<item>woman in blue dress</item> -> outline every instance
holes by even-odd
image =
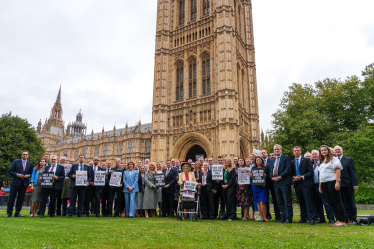
[[[267,206],[269,191],[268,187],[266,186],[266,182],[265,180],[265,184],[261,186],[256,186],[252,184],[253,196],[254,202],[257,202],[257,206],[261,217],[261,221],[268,222],[270,221],[267,218]],[[265,178],[269,175],[268,173],[268,169],[264,163],[264,161],[261,157],[257,156],[255,160],[255,167],[252,168],[252,172],[256,169],[265,169],[264,174]],[[249,176],[252,177],[252,173],[249,173]]]

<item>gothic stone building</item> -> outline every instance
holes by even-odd
[[[86,135],[87,125],[82,122],[83,116],[80,111],[76,116],[76,120],[72,123],[69,123],[65,129],[62,117],[61,92],[60,88],[56,101],[51,111],[50,117],[45,122],[43,126],[41,121],[39,121],[37,129],[38,136],[42,141],[47,152],[51,154],[60,157],[64,156],[70,158],[78,159],[78,155],[82,154],[86,156],[86,161],[93,160],[94,157],[99,157],[100,161],[109,160],[114,160],[119,157],[123,161],[132,161],[140,159],[142,160],[150,158],[151,144],[151,123],[142,125],[140,121],[134,126],[129,127],[126,123],[126,128],[118,129],[114,126],[113,130],[107,131],[103,129],[101,133],[93,133]]]
[[[254,141],[260,137],[254,43],[252,14],[251,0],[158,0],[156,39],[152,132],[152,148],[151,158],[155,161],[163,161],[168,158],[179,158],[183,160],[199,155],[207,155],[216,158],[220,155],[230,157],[240,155],[246,157],[255,148]]]
[[[112,159],[119,157],[125,160],[151,158],[151,160],[165,162],[168,158],[194,159],[198,156],[212,156],[216,159],[218,155],[230,157],[238,155],[247,157],[255,147],[255,143],[260,137],[254,41],[251,0],[158,0],[157,9],[157,16],[152,124],[138,125],[119,130],[103,131],[99,134],[84,135],[86,128],[82,121],[81,116],[77,116],[77,121],[69,125],[65,132],[62,117],[62,110],[60,100],[60,93],[50,115],[42,130],[40,121],[38,128],[39,133],[48,151],[61,156],[65,154],[76,157],[82,152],[90,159],[97,155],[102,159]]]

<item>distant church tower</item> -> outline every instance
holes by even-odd
[[[155,58],[153,107],[152,128],[152,145],[151,160],[164,162],[171,158],[177,158],[182,160],[193,159],[200,156],[212,156],[216,160],[219,155],[230,157],[237,156],[247,157],[254,148],[253,140],[260,138],[255,57],[251,0],[158,0]]]

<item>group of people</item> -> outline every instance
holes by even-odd
[[[31,184],[32,198],[31,217],[39,216],[44,217],[49,200],[48,216],[53,217],[57,215],[72,217],[76,214],[80,217],[92,215],[99,217],[157,217],[174,217],[177,211],[179,197],[186,181],[193,181],[199,189],[202,219],[226,219],[230,221],[237,219],[237,208],[241,208],[241,221],[251,219],[250,208],[254,211],[252,218],[258,221],[269,222],[271,218],[269,202],[271,194],[276,223],[292,223],[293,213],[291,194],[291,186],[293,186],[300,205],[300,219],[297,223],[326,223],[323,206],[326,211],[329,224],[333,226],[344,226],[356,223],[357,213],[353,192],[358,189],[357,177],[352,158],[343,156],[343,149],[339,146],[332,148],[324,145],[301,157],[302,152],[299,146],[293,147],[294,161],[290,156],[282,154],[282,146],[277,144],[269,154],[263,149],[260,155],[251,154],[249,158],[236,157],[232,159],[219,156],[216,163],[223,166],[222,173],[223,179],[213,179],[212,174],[213,158],[200,158],[195,163],[191,159],[185,162],[175,159],[168,160],[163,165],[159,162],[140,161],[122,164],[120,159],[116,159],[113,168],[111,160],[102,162],[96,157],[87,166],[84,155],[80,155],[77,164],[72,158],[68,163],[72,165],[67,175],[63,165],[67,164],[67,159],[63,157],[58,161],[57,156],[52,156],[50,161],[47,153],[34,165],[28,161],[28,151],[23,151],[20,160],[14,160],[8,171],[12,178],[6,217],[12,217],[14,203],[17,195],[15,217],[23,217],[20,213],[26,188]],[[238,184],[238,168],[248,168],[251,179],[253,170],[263,169],[265,181],[263,185],[252,184]],[[41,172],[53,172],[53,188],[41,187]],[[77,171],[87,171],[87,186],[76,186],[75,182]],[[105,186],[95,186],[94,176],[97,171],[105,171]],[[113,172],[121,172],[121,184],[113,187],[109,183]],[[155,174],[164,174],[166,184],[162,187],[156,187]],[[158,205],[160,213],[155,212]],[[260,213],[256,219],[256,210]]]

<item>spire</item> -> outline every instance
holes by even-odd
[[[141,133],[141,117],[139,120],[138,128],[138,132]]]
[[[41,133],[41,129],[42,123],[40,118],[40,122],[39,120],[37,128],[37,133],[40,134]]]
[[[129,133],[128,132],[128,122],[127,120],[125,130],[125,134]]]
[[[91,140],[93,140],[93,136],[94,132],[92,128],[91,136]]]
[[[116,136],[116,125],[114,125],[113,132],[113,136]]]

